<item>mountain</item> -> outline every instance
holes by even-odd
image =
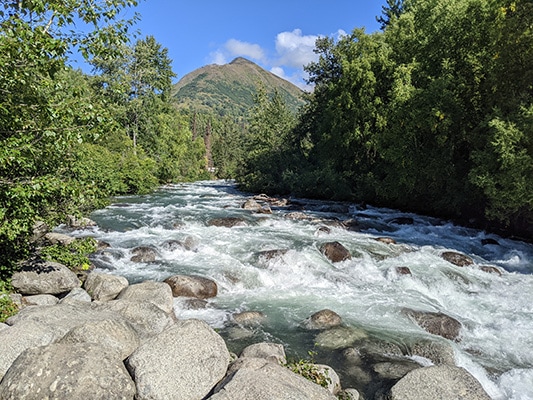
[[[172,94],[176,99],[179,107],[185,108],[197,111],[214,112],[222,116],[227,114],[237,116],[243,116],[254,104],[253,98],[259,84],[263,84],[268,93],[272,93],[276,88],[283,97],[290,108],[295,110],[304,103],[302,97],[304,93],[300,88],[264,69],[249,60],[239,57],[228,64],[222,65],[209,65],[198,69],[184,76],[173,88]]]

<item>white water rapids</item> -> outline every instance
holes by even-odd
[[[293,220],[284,217],[291,210],[273,208],[273,215],[255,214],[239,208],[248,196],[237,191],[232,183],[211,181],[167,186],[150,195],[118,198],[114,204],[91,215],[98,225],[94,230],[74,232],[78,236],[93,236],[112,245],[105,255],[94,260],[100,270],[125,276],[132,282],[150,279],[161,280],[178,273],[206,276],[218,282],[218,296],[208,301],[213,306],[199,310],[186,309],[178,298],[175,308],[178,318],[200,318],[224,334],[234,312],[250,310],[264,312],[268,321],[255,331],[252,341],[273,341],[284,344],[288,353],[301,357],[313,348],[313,337],[301,327],[301,322],[315,312],[327,308],[333,310],[341,316],[345,325],[363,328],[372,335],[399,343],[410,337],[435,337],[421,329],[400,311],[404,308],[444,313],[462,322],[461,340],[453,343],[457,364],[464,367],[474,375],[493,399],[533,400],[533,245],[458,226],[451,223],[389,209],[349,207],[348,212],[333,213],[329,203],[310,202],[302,212],[324,221],[355,219],[362,228],[358,232],[331,225],[329,234],[316,229],[325,222]],[[338,241],[351,251],[353,259],[332,264],[318,250],[325,241]],[[156,247],[159,258],[153,263],[135,263],[130,261],[132,249],[139,245]],[[474,259],[475,265],[460,268],[442,259],[441,254],[450,250],[466,254]],[[210,218],[238,216],[247,219],[249,225],[230,228],[206,225]],[[194,249],[165,250],[161,245],[168,240],[186,240],[194,242]],[[257,257],[257,251],[287,249],[284,255],[268,260]],[[415,221],[410,226],[391,222],[394,218],[407,216]],[[480,266],[498,266],[503,275],[481,271]],[[374,239],[385,236],[394,239],[397,244],[384,244]],[[400,275],[395,271],[398,266],[410,268],[412,275]],[[498,241],[483,245],[481,240],[490,238]]]

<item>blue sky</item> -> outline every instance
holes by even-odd
[[[276,74],[302,86],[304,74],[302,66],[315,59],[313,51],[315,39],[319,36],[331,36],[336,37],[340,34],[350,32],[357,27],[365,27],[367,32],[377,31],[379,27],[375,17],[381,13],[381,7],[386,1],[340,0],[319,1],[273,0],[266,1],[242,0],[142,0],[135,10],[141,15],[141,19],[135,27],[140,30],[142,36],[151,35],[168,50],[178,80],[186,74],[202,66],[215,63],[220,64],[226,63],[239,56],[245,57]]]

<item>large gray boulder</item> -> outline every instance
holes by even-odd
[[[149,302],[155,305],[165,312],[169,314],[173,312],[173,297],[171,287],[167,284],[163,282],[149,281],[144,281],[144,282],[131,285],[127,287],[118,295],[117,299],[142,302]]]
[[[432,312],[418,311],[410,309],[403,309],[404,314],[405,314],[413,320],[422,328],[426,331],[432,334],[444,337],[444,338],[452,340],[457,340],[459,337],[462,325],[459,321],[445,314],[438,312]]]
[[[417,369],[410,372],[396,383],[391,389],[390,394],[390,400],[419,400],[423,399],[440,400],[460,399],[477,400],[490,400],[490,396],[486,393],[478,381],[467,371],[462,368],[444,365]]]
[[[124,300],[115,300],[101,304],[100,308],[109,312],[118,314],[132,324],[137,333],[140,335],[141,339],[151,337],[160,333],[174,323],[175,316],[164,311],[151,302],[144,302]]]
[[[104,301],[114,300],[119,294],[123,290],[127,287],[129,283],[125,277],[108,274],[93,272],[88,274],[84,284],[85,289],[91,296],[93,300]]]
[[[357,342],[367,338],[368,336],[365,331],[354,327],[349,327],[337,326],[323,331],[316,336],[315,341],[316,346],[326,349],[331,349],[329,350],[346,348],[352,346]]]
[[[63,265],[55,262],[38,262],[24,265],[20,271],[13,274],[11,283],[17,292],[26,295],[49,294],[58,294],[68,292],[80,286],[80,282],[76,274]]]
[[[124,366],[120,358],[114,353],[103,347],[93,344],[88,344],[81,346],[74,344],[52,344],[48,346],[31,348],[23,352],[13,364],[0,384],[0,398],[4,400],[39,399],[133,399],[135,395],[135,385]]]
[[[72,329],[58,342],[66,344],[74,344],[95,343],[118,354],[121,360],[125,359],[137,349],[140,344],[139,338],[135,330],[127,320],[115,320],[103,319],[99,321],[91,321]]]
[[[42,295],[36,295],[24,296],[22,299],[22,305],[24,306],[39,305],[37,306],[53,305],[57,304],[59,301],[59,299],[52,295],[44,294]]]
[[[270,343],[264,342],[250,345],[243,349],[240,355],[241,359],[243,357],[262,358],[282,365],[287,363],[285,351],[283,345],[275,343]]]
[[[202,400],[224,376],[228,367],[230,356],[223,339],[203,321],[191,319],[178,322],[158,335],[146,341],[127,359],[127,363],[136,383],[137,391],[137,400],[149,399]]]
[[[244,357],[238,359],[229,369],[226,377],[215,389],[215,393],[208,400],[265,400],[280,399],[303,400],[333,400],[337,399],[331,392],[280,365],[261,358],[254,358]]]
[[[20,354],[28,348],[47,345],[53,342],[57,337],[51,329],[41,324],[31,320],[27,320],[13,326],[4,329],[0,329],[0,380]],[[0,395],[2,399],[4,398]]]
[[[193,275],[175,275],[168,278],[163,281],[171,287],[173,296],[178,297],[182,296],[187,297],[192,297],[202,299],[211,298],[217,296],[218,288],[216,282],[210,279],[204,277]]]
[[[321,245],[320,250],[330,261],[334,263],[343,261],[348,260],[352,258],[349,250],[340,243],[336,241],[334,242],[328,242]]]
[[[67,246],[76,241],[76,238],[71,236],[55,232],[49,232],[44,235],[44,237],[50,244],[54,245],[58,245]]]
[[[328,329],[342,324],[342,320],[340,316],[335,312],[328,309],[324,309],[317,312],[312,315],[304,322],[304,326],[309,329],[317,330]]]

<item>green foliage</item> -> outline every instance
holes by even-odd
[[[47,261],[51,261],[60,263],[72,270],[88,270],[91,264],[88,255],[95,252],[97,248],[97,241],[93,238],[85,238],[83,239],[77,239],[65,246],[60,244],[45,247],[41,249],[39,253],[42,258]]]
[[[288,368],[293,372],[327,389],[332,382],[327,370],[322,370],[318,368],[313,359],[316,353],[309,351],[308,353],[311,358],[309,359],[302,359],[289,362],[285,365]]]
[[[9,295],[12,291],[12,287],[8,281],[0,281],[0,323],[4,322],[10,317],[14,315],[18,312],[18,307],[11,299]]]

